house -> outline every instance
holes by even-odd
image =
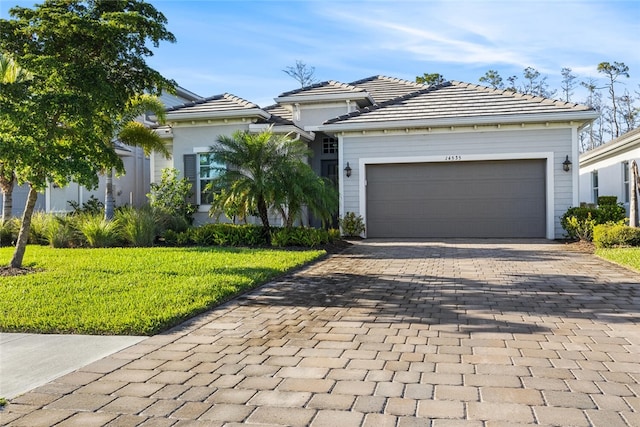
[[[152,157],[153,182],[159,180],[162,168],[175,167],[195,185],[195,203],[200,204],[196,222],[208,221],[208,195],[201,191],[214,175],[209,150],[219,135],[230,135],[237,130],[256,132],[273,125],[273,132],[286,132],[307,142],[313,153],[310,163],[317,173],[334,181],[339,189],[341,215],[351,211],[363,217],[367,237],[391,238],[508,237],[538,237],[552,239],[563,235],[560,218],[567,208],[578,204],[578,170],[569,164],[578,158],[578,134],[581,128],[597,117],[597,113],[585,106],[454,81],[430,87],[404,80],[381,76],[374,76],[347,84],[331,81],[284,93],[275,98],[276,104],[264,108],[230,94],[219,95],[173,107],[167,110],[167,126],[158,129],[173,155],[169,161],[156,155]]]
[[[150,160],[139,147],[131,147],[116,141],[116,152],[123,162],[126,173],[121,176],[114,176],[113,182],[116,206],[128,205],[141,206],[147,203],[146,195],[150,190]],[[70,201],[81,205],[92,197],[104,202],[106,185],[104,176],[100,176],[98,188],[90,190],[73,182],[63,188],[50,184],[43,193],[38,195],[35,210],[49,212],[66,212],[71,211]],[[175,94],[165,93],[161,95],[160,99],[165,106],[169,107],[200,99],[201,97],[183,88],[178,87]],[[28,193],[28,185],[14,186],[12,216],[18,216],[22,214]],[[156,126],[155,122],[146,116],[139,119],[148,126]]]
[[[624,205],[629,216],[630,186],[631,178],[630,166],[632,159],[640,163],[640,128],[636,128],[600,146],[581,154],[579,161],[579,174],[580,202],[593,204],[597,204],[598,196],[616,196],[618,201]]]

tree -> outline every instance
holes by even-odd
[[[621,76],[629,78],[629,67],[620,62],[615,62],[611,64],[608,62],[601,62],[597,67],[597,71],[605,75],[608,79],[607,87],[610,97],[612,111],[611,118],[613,126],[612,137],[614,138],[620,136],[620,127],[618,121],[618,109],[617,104],[618,100],[615,94],[615,84]]]
[[[561,71],[562,79],[561,84],[561,88],[564,100],[569,103],[574,92],[573,91],[576,85],[575,81],[577,77],[576,75],[572,73],[572,69],[567,67],[563,67]]]
[[[307,163],[297,158],[290,158],[286,168],[280,168],[278,180],[280,184],[273,204],[275,208],[282,216],[286,227],[292,228],[296,219],[301,219],[303,206],[307,207],[311,213],[325,224],[331,222],[333,214],[338,211],[338,194],[332,182],[327,179],[319,178]]]
[[[154,114],[160,124],[164,123],[166,114],[164,105],[157,97],[145,94],[137,96],[131,99],[123,113],[117,114],[113,119],[116,139],[132,147],[139,147],[143,149],[145,154],[148,155],[154,150],[162,154],[167,158],[170,158],[170,154],[159,135],[151,129],[145,126],[135,119],[146,112],[150,112]],[[115,200],[113,192],[113,168],[108,168],[106,176],[105,201],[105,219],[109,220],[113,218],[115,206]]]
[[[480,77],[479,80],[482,83],[491,87],[495,89],[503,89],[504,85],[503,80],[498,71],[494,70],[488,70],[485,75]]]
[[[591,78],[586,81],[580,82],[580,85],[587,89],[588,93],[586,101],[585,100],[586,105],[599,112],[602,112],[602,98],[596,83],[597,83],[595,79]],[[603,137],[602,133],[603,129],[602,124],[602,118],[598,117],[594,122],[590,123],[586,131],[588,136],[588,142],[584,143],[582,148],[585,150],[591,149],[599,145],[603,142]]]
[[[293,78],[301,84],[301,88],[305,88],[314,84],[316,81],[314,74],[315,72],[315,67],[309,66],[305,63],[297,59],[294,66],[287,66],[283,71],[288,75]]]
[[[270,241],[269,209],[275,209],[289,213],[285,218],[290,225],[300,211],[302,205],[309,204],[311,209],[316,209],[314,199],[325,198],[324,194],[320,192],[322,179],[314,175],[316,185],[309,185],[307,181],[311,181],[312,170],[305,161],[309,153],[307,146],[301,140],[294,140],[284,135],[274,134],[271,129],[254,135],[246,131],[237,131],[231,137],[222,135],[217,140],[217,144],[211,147],[211,152],[215,161],[228,167],[218,169],[219,176],[213,180],[206,190],[216,192],[214,210],[220,210],[226,207],[243,216],[256,211],[262,223],[265,240]],[[244,212],[238,212],[240,206]]]
[[[547,77],[542,77],[539,71],[532,67],[526,67],[523,72],[524,82],[520,89],[521,93],[549,98],[554,97],[556,90],[550,90],[546,81]]]
[[[0,190],[3,196],[2,217],[0,221],[3,223],[12,217],[13,202],[12,197],[15,180],[15,175],[12,164],[12,160],[19,150],[19,146],[15,143],[13,136],[15,127],[11,118],[13,107],[28,95],[25,84],[33,78],[31,74],[20,66],[8,55],[0,53],[0,148],[0,166]]]
[[[104,0],[48,0],[32,9],[17,7],[10,9],[11,20],[0,19],[0,50],[9,53],[35,76],[29,85],[29,97],[10,113],[15,128],[14,139],[21,148],[19,156],[12,158],[17,181],[29,183],[29,192],[13,257],[9,266],[16,268],[22,264],[37,194],[50,182],[63,186],[72,180],[91,189],[97,186],[99,171],[114,167],[117,172],[122,172],[122,163],[110,141],[115,132],[115,125],[110,119],[120,111],[124,111],[129,101],[146,90],[153,95],[164,89],[172,88],[173,84],[147,65],[145,59],[153,54],[149,46],[157,47],[160,41],[175,41],[174,36],[165,29],[166,18],[151,5],[139,0],[116,1]]]
[[[640,112],[640,109],[634,106],[634,99],[632,95],[625,89],[622,96],[618,97],[619,107],[619,114],[624,125],[624,127],[621,131],[621,135],[632,130],[636,127],[637,119]]]
[[[432,85],[438,85],[447,81],[444,76],[438,73],[423,73],[423,76],[416,76],[416,82],[419,83],[431,86]]]

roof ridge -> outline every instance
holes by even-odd
[[[197,100],[187,102],[170,107],[165,110],[165,111],[169,112],[170,111],[175,111],[184,108],[206,103],[207,102],[220,99],[224,96],[224,94],[220,94],[218,95],[214,95],[209,97],[197,99]]]
[[[417,89],[425,87],[426,85],[415,82],[408,80],[395,77],[391,77],[383,75],[375,75],[369,77],[352,82],[350,84],[355,86],[360,84],[373,81],[375,79],[385,80],[386,81],[406,84],[414,87]]]
[[[259,105],[258,105],[243,98],[232,94],[228,93],[225,92],[222,96],[224,98],[240,104],[247,107],[254,108],[260,108]]]
[[[503,95],[512,96],[516,98],[526,99],[532,101],[550,104],[558,106],[581,107],[585,105],[581,104],[559,100],[551,98],[514,91],[506,89],[499,89],[477,84],[452,80],[451,82],[453,85],[481,91]]]
[[[374,104],[374,105],[365,107],[359,110],[330,119],[324,122],[325,124],[329,124],[344,120],[348,118],[355,117],[374,111],[378,110],[397,103],[401,101],[407,100],[423,94],[435,91],[444,87],[452,86],[452,83],[447,81],[437,85],[426,86],[422,89],[403,95],[393,98],[379,104]]]

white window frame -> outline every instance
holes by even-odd
[[[622,201],[625,205],[630,203],[630,161],[624,161],[621,163],[622,169],[622,195],[623,193]]]
[[[212,203],[203,201],[203,192],[204,186],[202,185],[203,181],[210,181],[214,179],[218,175],[213,176],[203,179],[202,174],[201,166],[202,166],[201,160],[201,156],[206,156],[210,155],[210,147],[193,147],[193,153],[196,154],[196,186],[197,202],[199,206],[210,207]],[[219,167],[224,165],[222,165],[214,162],[209,164],[210,166],[214,164]]]
[[[593,203],[596,204],[598,203],[599,191],[599,181],[598,170],[595,170],[591,172],[591,181],[592,193]]]

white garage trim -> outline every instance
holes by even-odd
[[[475,155],[458,155],[454,153],[438,156],[395,157],[367,158],[359,158],[359,170],[363,172],[359,174],[359,205],[360,213],[366,226],[367,222],[366,180],[367,165],[382,164],[415,163],[435,163],[480,161],[503,160],[546,159],[546,238],[551,240],[555,238],[554,226],[554,212],[555,208],[554,199],[554,152],[533,152],[529,153],[511,153]]]

